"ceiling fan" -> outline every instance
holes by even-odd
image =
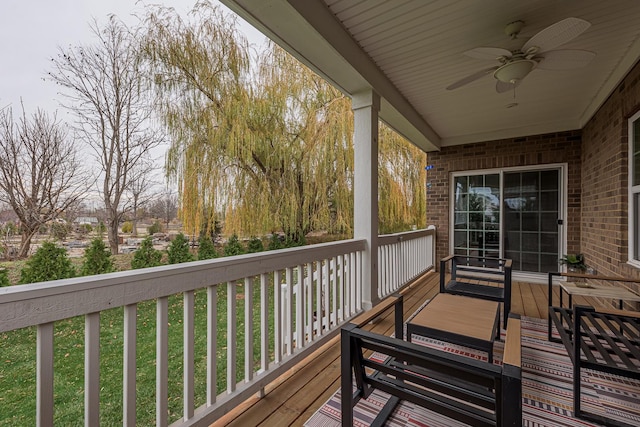
[[[446,90],[454,90],[490,74],[496,79],[496,90],[499,94],[516,88],[531,71],[536,68],[546,70],[567,70],[585,66],[595,57],[595,53],[589,51],[572,49],[560,50],[553,50],[577,37],[589,28],[591,24],[579,18],[569,17],[543,29],[523,44],[521,48],[513,50],[496,47],[478,47],[465,52],[464,55],[481,60],[497,60],[500,64],[476,72],[447,86]],[[505,32],[512,40],[517,39],[520,32],[524,26],[524,21],[516,21],[506,25]]]

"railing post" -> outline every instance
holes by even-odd
[[[354,113],[354,216],[354,238],[366,239],[367,243],[363,256],[363,309],[369,309],[379,301],[378,288],[378,249],[377,245],[378,229],[378,120],[378,113],[380,106],[380,98],[378,94],[369,90],[352,96],[352,106]]]

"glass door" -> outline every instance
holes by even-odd
[[[560,210],[560,170],[552,170],[517,172],[505,172],[503,180],[503,221],[502,225],[504,257],[513,259],[513,270],[531,272],[543,272],[556,271],[558,267],[560,240],[559,226]]]
[[[452,205],[452,239],[453,253],[463,255],[511,258],[514,271],[537,273],[545,273],[549,271],[557,271],[562,244],[559,220],[562,216],[561,200],[561,167],[544,170],[522,170],[496,171],[492,173],[472,175],[453,176]]]

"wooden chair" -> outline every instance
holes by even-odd
[[[440,292],[467,296],[500,302],[503,304],[503,327],[506,328],[511,305],[512,260],[507,259],[457,255],[449,255],[440,261]],[[446,281],[447,266],[451,272],[450,280]]]

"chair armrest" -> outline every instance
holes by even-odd
[[[505,342],[504,351],[503,363],[521,368],[521,321],[518,315],[511,314],[508,320]]]
[[[451,254],[445,257],[446,258],[441,259],[441,264],[444,263],[448,262],[449,261],[455,257],[457,255]]]

